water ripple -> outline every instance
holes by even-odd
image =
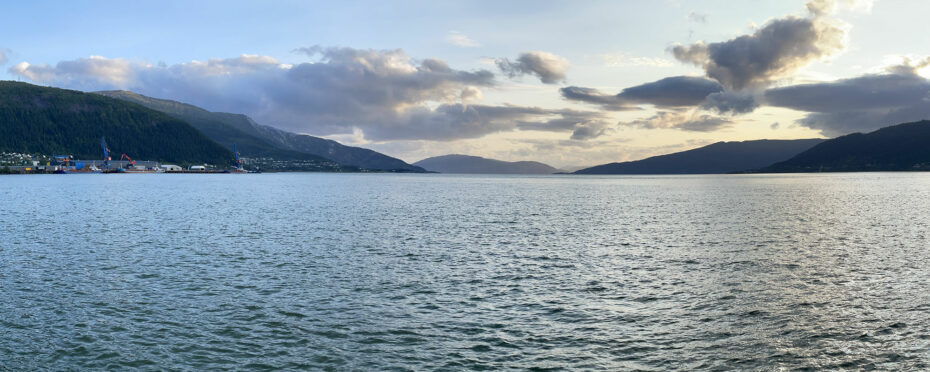
[[[406,175],[267,174],[263,175],[14,176],[0,178],[0,370],[136,369],[141,370],[365,370],[500,369],[559,370],[822,370],[845,369],[918,370],[930,368],[930,306],[928,232],[930,221],[930,176],[923,174],[638,177],[510,177]]]

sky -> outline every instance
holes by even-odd
[[[247,114],[259,123],[369,148],[412,162],[431,156],[458,153],[508,160],[537,160],[565,169],[641,158],[693,148],[719,141],[832,137],[930,117],[930,36],[924,26],[930,3],[924,0],[870,0],[518,1],[320,1],[202,1],[31,1],[6,6],[0,16],[0,79],[87,91],[123,89],[154,97],[190,103],[209,110]]]

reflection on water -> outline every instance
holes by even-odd
[[[928,369],[930,328],[928,229],[930,209],[930,174],[868,174],[647,177],[501,177],[425,175],[349,175],[327,174],[0,176],[0,368],[18,370],[140,367],[144,369],[303,368],[366,369],[485,369],[526,368],[687,370],[700,369],[856,368]]]

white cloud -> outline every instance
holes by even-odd
[[[823,16],[831,14],[838,10],[848,10],[861,13],[870,13],[874,4],[874,0],[811,0],[805,5],[810,13],[816,16]]]
[[[613,53],[611,54],[600,54],[599,56],[605,66],[612,67],[646,66],[661,67],[671,67],[677,65],[672,61],[664,58],[646,57],[638,57],[629,55],[625,53]]]
[[[140,69],[151,68],[150,64],[133,63],[123,59],[109,59],[98,56],[68,61],[63,61],[54,66],[45,64],[33,65],[27,62],[21,62],[10,68],[9,72],[36,82],[59,85],[92,85],[124,87],[137,78],[136,74]]]
[[[449,31],[446,36],[446,41],[454,45],[462,47],[477,47],[481,46],[481,44],[465,35],[457,31]]]

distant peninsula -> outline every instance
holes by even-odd
[[[553,167],[543,163],[532,161],[522,161],[510,162],[474,156],[455,154],[424,159],[413,164],[429,171],[443,173],[478,174],[552,174],[560,171]]]
[[[822,139],[799,139],[797,140],[756,140],[736,142],[719,142],[695,149],[669,154],[651,157],[641,160],[600,165],[576,171],[574,174],[689,174],[723,174],[761,168],[792,157],[826,140]]]
[[[786,160],[767,166],[759,168],[754,171],[760,173],[842,172],[883,171],[930,171],[930,121],[925,120],[886,127],[869,133],[855,133],[835,138],[819,144]]]

